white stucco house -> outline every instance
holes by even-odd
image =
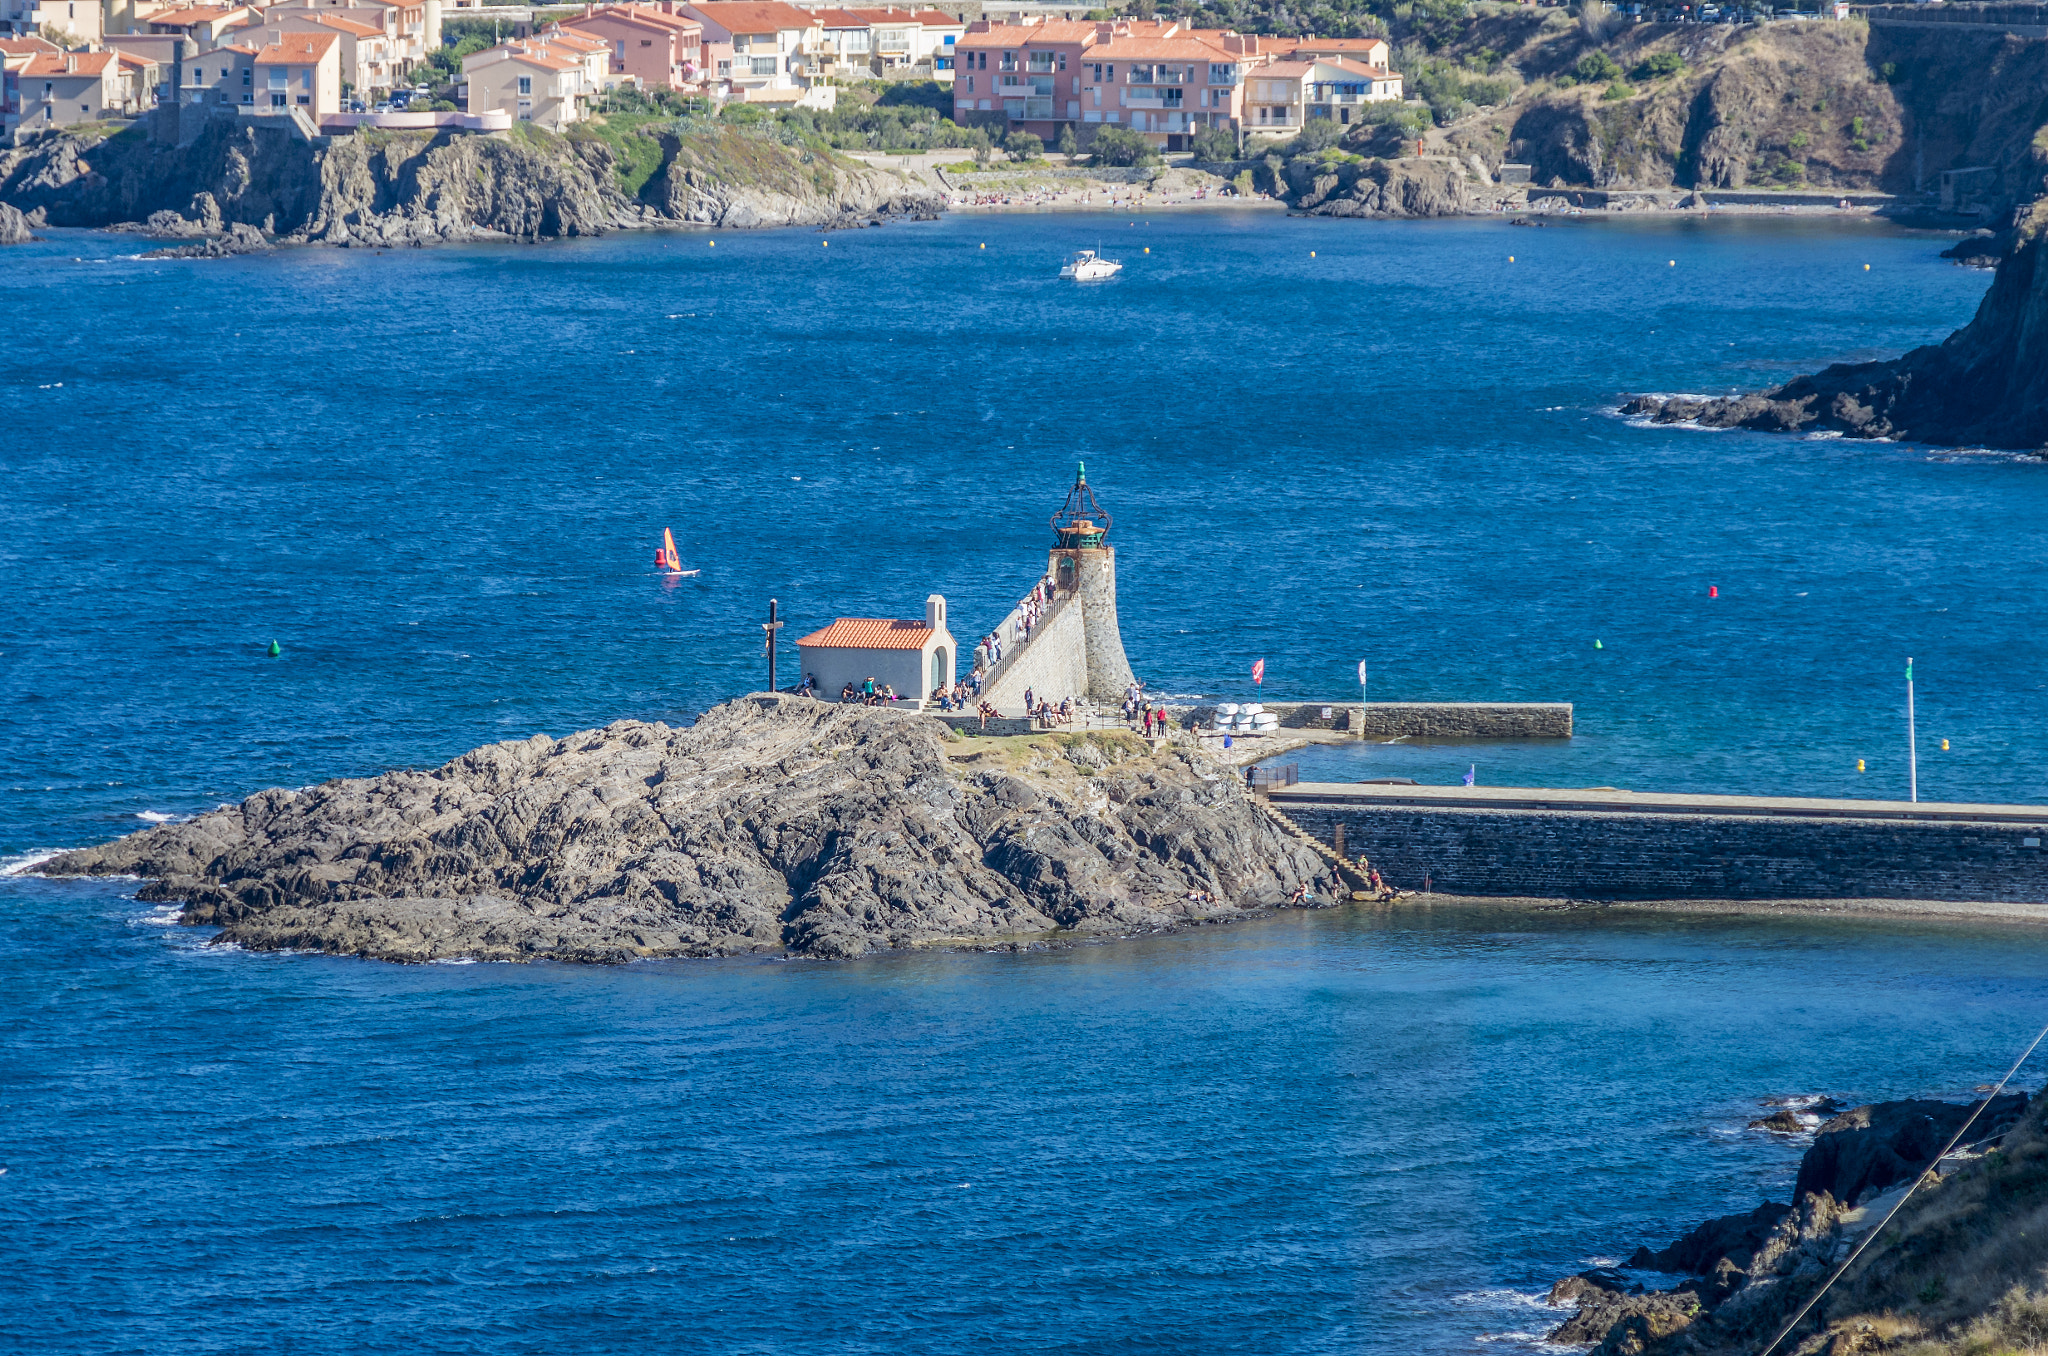
[[[886,683],[897,693],[901,704],[923,710],[933,689],[954,683],[958,648],[946,625],[945,598],[934,593],[927,598],[924,619],[837,618],[831,625],[796,640],[804,676],[812,680],[819,698],[834,701],[849,682],[859,691],[871,677],[878,687]]]

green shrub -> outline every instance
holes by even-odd
[[[1236,134],[1226,128],[1208,128],[1196,133],[1191,139],[1190,147],[1197,159],[1212,162],[1233,160],[1237,158],[1238,150]]]
[[[1093,164],[1100,166],[1130,167],[1157,163],[1162,159],[1156,149],[1141,133],[1122,127],[1104,126],[1097,131],[1090,145]]]
[[[1617,80],[1609,85],[1603,92],[1601,98],[1605,101],[1615,101],[1630,98],[1634,91],[1624,82]]]
[[[1009,134],[1004,140],[1004,149],[1014,161],[1031,161],[1041,159],[1045,149],[1043,140],[1035,134],[1022,131],[1016,131]]]
[[[1662,52],[1651,55],[1637,64],[1630,73],[1630,78],[1639,81],[1645,81],[1677,75],[1685,69],[1685,63],[1682,57],[1673,52]]]
[[[1597,50],[1584,55],[1575,65],[1573,72],[1579,82],[1590,84],[1617,80],[1623,74],[1620,66],[1605,51]]]
[[[1057,141],[1057,148],[1062,154],[1070,156],[1077,151],[1077,141],[1072,123],[1062,124]]]

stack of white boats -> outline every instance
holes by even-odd
[[[1240,704],[1225,702],[1216,706],[1213,727],[1217,732],[1239,735],[1268,734],[1278,731],[1279,716],[1265,711],[1260,703]]]

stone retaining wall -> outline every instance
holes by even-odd
[[[1072,594],[1058,594],[1027,640],[1006,650],[1004,661],[984,684],[980,700],[999,707],[1022,707],[1025,690],[1030,688],[1036,698],[1057,703],[1064,699],[1085,697],[1089,689],[1085,614]]]
[[[1541,811],[1503,811],[1275,802],[1274,808],[1326,845],[1341,822],[1348,852],[1367,854],[1389,883],[1403,889],[1422,889],[1427,874],[1433,891],[1458,894],[1623,900],[1696,899],[1888,898],[1969,901],[2048,902],[2048,853],[2040,848],[2048,813],[2035,826],[2001,823]]]

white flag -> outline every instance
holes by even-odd
[[[1365,685],[1367,681],[1367,665],[1366,661],[1361,660],[1358,665],[1358,676],[1361,686]]]

